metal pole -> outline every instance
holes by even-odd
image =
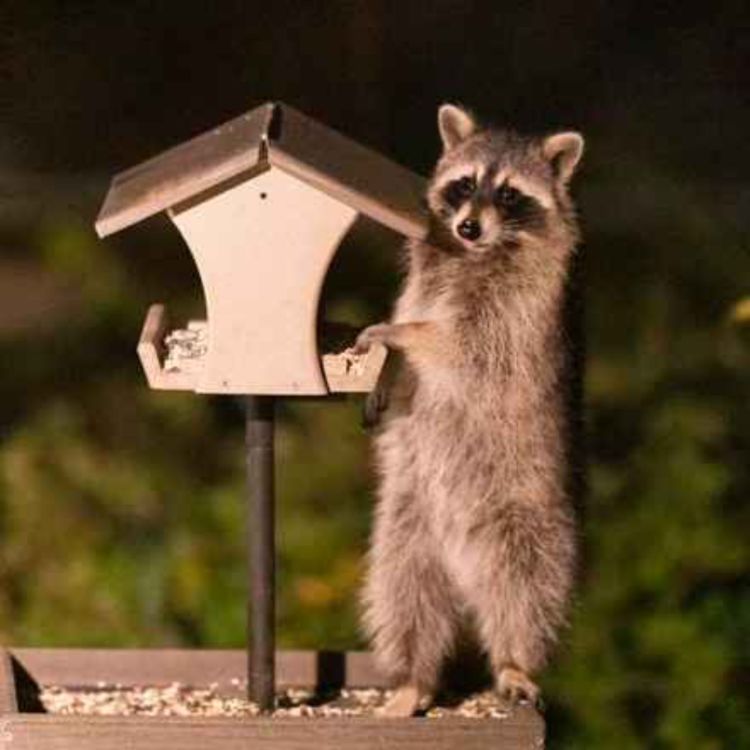
[[[249,567],[248,634],[248,697],[259,705],[261,711],[273,710],[275,691],[275,580],[274,433],[274,398],[269,396],[248,396],[246,400],[246,440],[247,458]]]

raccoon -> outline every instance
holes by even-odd
[[[577,560],[576,530],[568,484],[570,453],[566,444],[572,416],[569,406],[570,354],[563,323],[568,275],[578,238],[577,220],[567,188],[584,149],[581,135],[568,131],[541,138],[481,127],[469,111],[448,103],[439,108],[438,123],[443,150],[428,186],[429,229],[425,240],[407,243],[407,275],[390,322],[367,327],[358,337],[356,349],[364,352],[376,341],[387,345],[398,363],[374,443],[380,482],[363,599],[363,619],[378,664],[397,689],[383,713],[410,716],[433,699],[446,658],[454,654],[459,635],[469,628],[491,667],[497,690],[510,701],[538,701],[539,689],[532,678],[544,665],[566,616]]]

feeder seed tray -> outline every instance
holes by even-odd
[[[170,329],[165,306],[157,303],[149,309],[138,346],[138,354],[150,387],[154,389],[179,390],[199,390],[205,360],[210,350],[210,339],[207,321],[189,321],[185,329]],[[368,392],[374,388],[387,356],[387,348],[377,343],[364,354],[355,354],[349,349],[324,354],[320,360],[327,388],[331,392]]]
[[[245,653],[241,651],[30,649],[0,649],[0,748],[6,750],[255,750],[365,750],[376,747],[391,750],[417,750],[428,746],[433,750],[538,750],[544,746],[544,721],[530,706],[504,708],[493,695],[479,694],[454,707],[436,708],[426,718],[388,719],[371,715],[387,693],[367,653],[278,652],[276,658],[280,697],[278,710],[270,716],[257,716],[257,709],[245,699]]]

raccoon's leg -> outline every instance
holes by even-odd
[[[398,688],[393,700],[386,708],[386,713],[393,715],[410,715],[429,702],[436,688],[443,663],[455,644],[458,619],[453,589],[433,549],[434,542],[413,510],[413,497],[403,495],[391,499],[387,504],[393,506],[380,514],[376,522],[369,569],[364,592],[365,624],[372,638],[375,660],[388,678]]]
[[[393,524],[383,530],[390,537],[387,543],[375,542],[365,591],[366,621],[373,638],[375,660],[398,689],[383,712],[388,715],[408,716],[429,703],[436,690],[442,666],[455,644],[457,616],[450,584],[436,556],[430,549],[432,542],[415,526],[407,530],[408,522],[398,530]]]
[[[383,477],[369,558],[369,568],[363,595],[365,627],[371,637],[376,663],[398,690],[384,712],[389,715],[410,715],[429,702],[436,688],[444,661],[454,645],[458,619],[454,591],[438,558],[435,543],[415,502],[411,467],[396,459],[405,457],[414,450],[414,445],[399,439],[399,456],[381,451]]]
[[[539,698],[539,688],[530,677],[543,666],[565,618],[565,611],[573,577],[574,557],[574,543],[570,519],[549,509],[541,510],[518,505],[504,508],[498,515],[498,520],[484,525],[466,544],[472,550],[468,558],[474,570],[467,571],[473,595],[472,599],[484,647],[489,655],[498,691],[505,697],[515,702],[524,699],[536,703]]]

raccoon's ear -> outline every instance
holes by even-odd
[[[438,123],[439,131],[443,146],[445,151],[449,150],[475,132],[477,128],[476,122],[471,114],[464,109],[458,106],[450,104],[444,104],[440,106],[438,113]]]
[[[578,132],[562,132],[547,137],[543,143],[543,152],[546,158],[550,162],[557,177],[565,184],[570,180],[583,153],[584,145],[584,138]]]

